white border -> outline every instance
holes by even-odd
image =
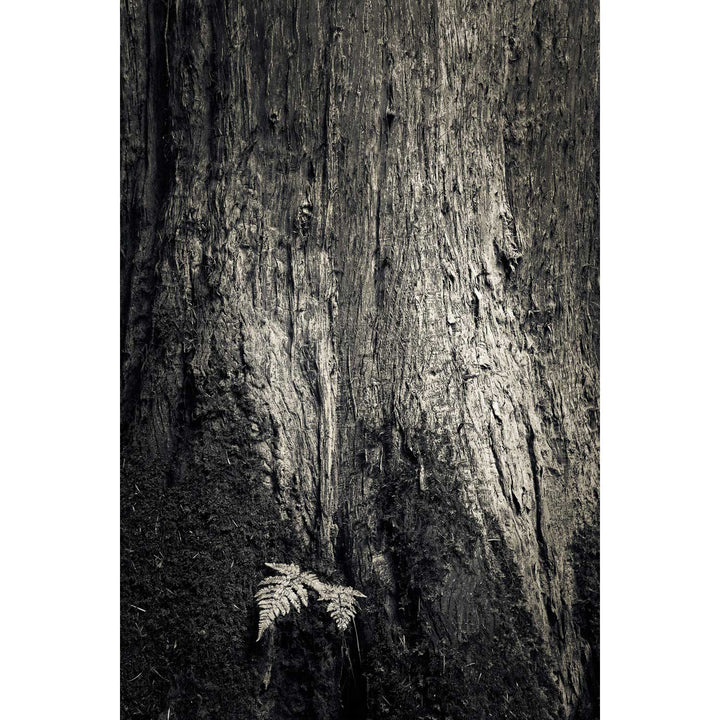
[[[717,581],[718,444],[718,270],[720,234],[713,217],[718,206],[717,47],[718,9],[714,2],[601,2],[601,615],[601,713],[607,720],[647,718],[707,718],[717,715],[716,685],[718,636]]]
[[[119,4],[85,0],[81,2],[5,3],[0,41],[2,169],[1,324],[2,432],[0,513],[2,653],[0,716],[7,718],[119,718],[119,560],[118,417],[119,380]]]

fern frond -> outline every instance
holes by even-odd
[[[307,592],[303,584],[307,579],[308,573],[303,573],[295,564],[277,564],[265,563],[270,567],[278,571],[282,575],[269,577],[262,580],[259,585],[260,589],[254,594],[260,610],[259,623],[258,642],[263,634],[274,622],[278,618],[290,612],[293,607],[299,612],[302,606],[307,606],[308,600]]]
[[[351,587],[332,585],[325,585],[319,599],[328,603],[326,608],[331,617],[340,631],[344,632],[354,618],[359,608],[356,598],[360,597],[365,598],[365,595]]]

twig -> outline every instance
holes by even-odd
[[[150,671],[153,672],[166,682],[170,683],[168,682],[171,682],[164,677],[153,667],[152,668],[151,666]]]

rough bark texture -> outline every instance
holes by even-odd
[[[302,0],[125,0],[122,9],[122,613],[122,705],[125,718],[528,718],[594,718],[598,713],[597,558],[598,506],[598,145],[598,1]],[[268,562],[291,562],[366,593],[356,625],[341,639],[329,619],[309,612],[281,620],[259,644],[253,594]]]

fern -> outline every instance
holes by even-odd
[[[321,601],[327,602],[326,610],[342,633],[354,618],[359,607],[356,598],[366,596],[351,587],[322,583],[314,573],[302,571],[296,564],[266,563],[266,565],[281,574],[263,579],[255,596],[260,611],[258,641],[266,630],[272,626],[276,619],[289,613],[293,608],[300,612],[303,606],[308,606],[308,588],[317,593]]]
[[[266,578],[260,582],[260,590],[254,595],[260,609],[258,642],[266,630],[273,624],[276,619],[290,612],[293,607],[299,612],[302,606],[308,606],[308,596],[306,587],[317,588],[320,584],[318,578],[312,573],[302,572],[299,567],[293,564],[279,564],[265,563],[268,566],[282,574]]]
[[[359,607],[356,598],[366,596],[358,591],[351,587],[331,585],[325,585],[319,599],[328,603],[326,608],[331,617],[340,631],[344,632],[354,618]]]

